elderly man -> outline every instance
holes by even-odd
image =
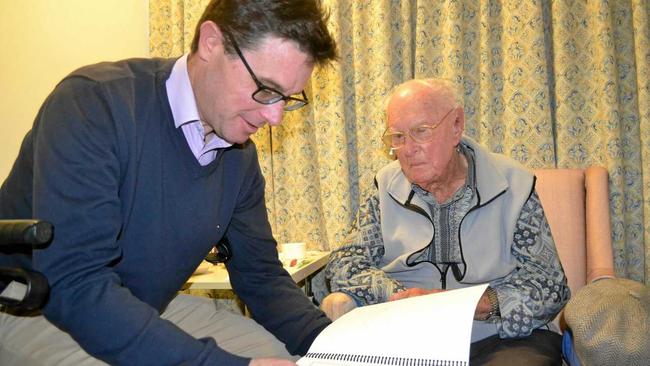
[[[200,365],[293,364],[291,354],[304,354],[315,337],[330,321],[298,288],[279,262],[264,203],[264,182],[250,136],[266,124],[280,125],[284,112],[294,110],[308,103],[305,87],[315,66],[333,61],[337,53],[318,0],[212,0],[198,23],[190,54],[176,59],[134,59],[88,66],[74,72],[58,84],[41,109],[10,174],[0,190],[0,218],[38,218],[53,222],[56,236],[48,248],[18,257],[0,253],[0,264],[21,262],[46,275],[51,287],[49,302],[43,309],[44,316],[20,317],[0,310],[0,365],[77,365],[100,364],[149,365]],[[176,294],[211,249],[218,243],[230,258],[226,263],[232,286],[250,310],[253,319],[216,310],[210,299]]]
[[[410,80],[397,87],[390,98],[387,110],[387,128],[383,140],[397,160],[382,168],[375,177],[375,188],[360,207],[357,218],[345,243],[333,252],[325,273],[333,293],[323,300],[322,308],[333,320],[355,307],[484,283],[490,283],[475,310],[471,364],[517,365],[556,364],[560,361],[561,339],[558,334],[545,329],[569,298],[569,291],[545,215],[534,187],[535,178],[531,172],[506,157],[491,153],[471,139],[463,136],[464,114],[451,84],[442,79]],[[436,333],[445,329],[431,329]]]

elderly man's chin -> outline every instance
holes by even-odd
[[[404,174],[408,180],[410,182],[424,188],[439,179],[438,174],[436,174],[431,170],[434,169],[430,166],[417,166],[419,167],[403,170]]]
[[[413,176],[430,175],[431,171],[434,168],[429,164],[409,164],[408,166],[402,165],[402,169],[407,176]]]
[[[407,171],[406,170],[405,175],[409,182],[422,186],[427,182],[430,180],[430,174],[425,174],[417,172],[411,171]]]

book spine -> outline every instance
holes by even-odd
[[[362,364],[384,365],[391,366],[468,366],[468,362],[455,360],[440,360],[404,357],[380,356],[353,354],[329,353],[307,353],[305,357],[313,359],[337,361],[352,362]]]

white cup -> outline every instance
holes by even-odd
[[[291,263],[294,259],[300,261],[305,258],[306,248],[306,243],[302,242],[296,242],[294,243],[284,243],[280,245],[281,254],[281,258],[283,262]]]

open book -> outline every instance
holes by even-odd
[[[311,346],[307,355],[298,361],[299,366],[351,365],[393,365],[426,366],[448,365],[461,366],[469,364],[469,356],[473,318],[476,306],[488,284],[486,284],[356,308],[338,319],[320,333]]]

